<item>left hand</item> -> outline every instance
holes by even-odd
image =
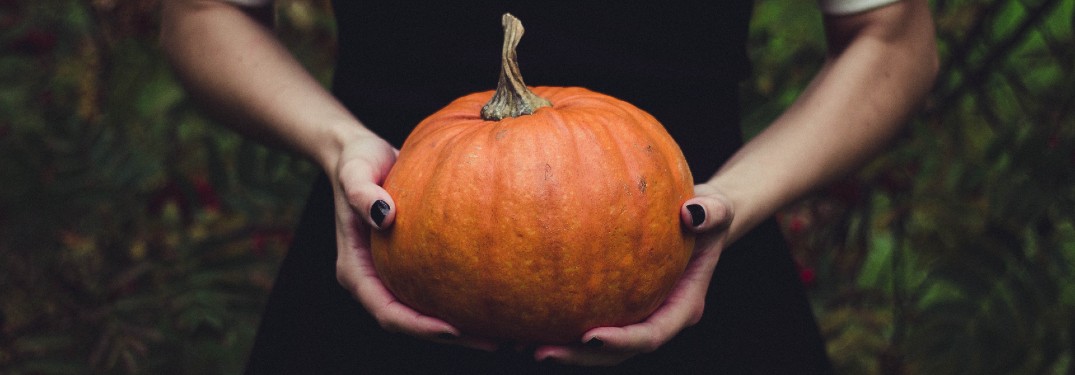
[[[684,273],[664,303],[643,322],[623,327],[600,327],[589,330],[583,336],[579,345],[537,347],[533,357],[539,361],[550,360],[562,364],[592,366],[613,366],[639,354],[652,352],[670,340],[682,330],[699,322],[702,316],[708,286],[718,260],[727,240],[727,229],[733,217],[733,209],[728,198],[710,184],[695,185],[695,197],[685,202],[681,209],[681,220],[686,227],[699,234],[693,255]]]
[[[337,250],[337,281],[353,295],[384,330],[404,334],[421,339],[447,344],[452,344],[487,351],[494,351],[497,347],[495,342],[462,334],[459,330],[439,318],[420,313],[398,300],[384,284],[375,270],[369,245],[371,230],[385,230],[393,224],[395,215],[394,202],[389,193],[380,186],[395,162],[399,152],[379,137],[366,136],[349,139],[338,156],[326,159],[336,161],[323,167],[333,184],[336,216]],[[375,202],[380,202],[384,208],[375,208]],[[375,218],[374,211],[381,215]]]

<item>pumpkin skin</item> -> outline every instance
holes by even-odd
[[[600,326],[623,326],[644,320],[663,302],[684,271],[693,251],[694,236],[680,224],[680,206],[693,195],[693,180],[681,150],[659,122],[649,114],[624,101],[577,87],[534,87],[533,91],[554,105],[537,109],[533,114],[496,121],[482,120],[479,113],[494,91],[465,95],[421,122],[408,137],[383,185],[396,203],[395,223],[385,231],[373,231],[370,250],[380,279],[399,300],[418,311],[445,320],[470,335],[530,343],[576,343],[585,331]]]

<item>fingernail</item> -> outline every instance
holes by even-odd
[[[444,333],[439,333],[437,336],[438,339],[445,340],[453,340],[457,338],[458,336],[452,333],[448,332],[442,332]]]
[[[370,215],[375,224],[380,227],[390,210],[390,206],[383,200],[375,201],[370,210]]]
[[[587,347],[594,348],[598,348],[604,346],[604,342],[596,337],[593,337],[585,343],[586,348]]]
[[[706,213],[704,208],[699,204],[691,204],[686,206],[691,216],[692,226],[696,227],[700,225],[705,222],[706,217]]]

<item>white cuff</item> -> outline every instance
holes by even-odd
[[[818,0],[818,3],[823,13],[830,15],[844,15],[866,11],[896,2],[897,0]]]

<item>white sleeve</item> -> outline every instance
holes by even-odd
[[[893,3],[900,0],[818,0],[818,3],[823,13],[831,15],[845,15],[869,10]]]
[[[245,7],[260,7],[265,6],[271,4],[273,0],[223,0],[226,2]]]

